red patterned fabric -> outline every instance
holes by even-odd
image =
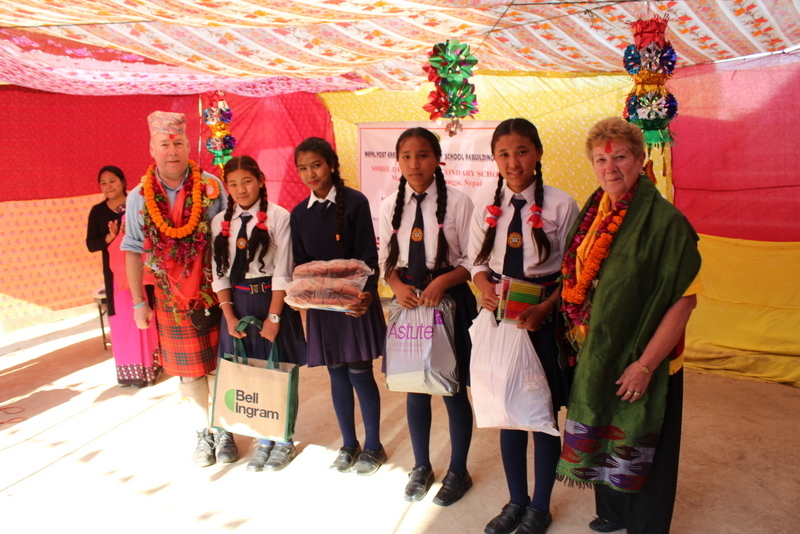
[[[229,94],[224,97],[232,112],[232,118],[228,125],[231,134],[237,141],[236,147],[231,156],[250,155],[258,162],[266,177],[269,200],[291,210],[299,201],[308,196],[308,188],[301,182],[294,163],[294,148],[306,138],[312,136],[321,137],[334,144],[334,134],[330,114],[316,95],[311,93],[292,93],[270,97],[257,98]],[[203,169],[219,176],[219,168],[212,165],[213,155],[203,148],[203,155],[200,162]],[[202,146],[212,133],[209,127],[203,123]],[[203,96],[203,107],[208,107],[210,100],[208,94]]]
[[[117,165],[125,173],[129,188],[133,187],[153,160],[148,151],[149,133],[146,117],[154,110],[172,111],[187,114],[187,129],[196,141],[199,130],[198,122],[189,122],[188,117],[197,117],[197,96],[141,96],[118,97],[71,96],[29,90],[13,86],[0,86],[0,109],[14,121],[4,126],[3,141],[5,171],[2,176],[3,186],[0,190],[0,201],[28,200],[85,196],[99,192],[97,173],[104,165]]]
[[[202,151],[200,159],[201,167],[218,175],[220,170],[212,165],[213,156],[205,149],[205,141],[211,133],[199,115],[200,95],[176,96],[113,96],[103,97],[64,95],[35,91],[13,86],[0,87],[0,105],[8,116],[20,118],[6,127],[4,135],[4,163],[3,186],[0,190],[0,202],[18,200],[75,197],[98,193],[97,172],[104,165],[118,165],[127,176],[129,189],[136,185],[152,159],[148,150],[149,135],[147,116],[155,110],[185,113],[192,157],[196,157],[199,145]],[[229,129],[238,142],[233,155],[251,155],[258,161],[267,178],[270,200],[289,209],[308,194],[299,179],[293,161],[293,148],[308,136],[318,136],[333,141],[333,129],[329,114],[316,95],[309,93],[293,93],[279,96],[258,98],[228,95],[226,99],[233,113]]]
[[[800,123],[800,100],[796,96],[796,89],[800,84],[800,58],[790,54],[780,54],[766,58],[678,69],[668,86],[679,101],[679,116],[670,124],[678,141],[673,149],[674,165],[675,204],[689,219],[698,233],[724,237],[759,241],[800,242],[800,226],[797,222],[800,211],[800,174],[797,169],[795,134]]]
[[[201,332],[192,326],[191,322],[186,316],[189,310],[181,310],[177,313],[184,319],[178,324],[170,306],[170,299],[166,298],[162,290],[156,284],[155,295],[156,301],[155,314],[164,372],[172,376],[189,377],[198,377],[212,372],[216,369],[217,353],[219,341],[219,325]]]

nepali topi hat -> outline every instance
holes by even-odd
[[[185,135],[185,114],[160,111],[155,111],[148,116],[147,119],[151,136],[160,134],[175,135]]]

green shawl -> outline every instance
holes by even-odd
[[[562,455],[557,467],[557,476],[561,480],[578,484],[605,484],[616,490],[627,492],[640,492],[649,473],[664,417],[669,369],[668,358],[655,370],[645,396],[635,403],[623,402],[615,395],[619,386],[615,382],[629,365],[640,357],[668,309],[681,298],[698,273],[701,261],[697,246],[698,236],[684,216],[662,196],[647,177],[640,176],[637,190],[629,205],[628,212],[613,242],[611,250],[600,272],[592,303],[587,336],[577,355],[577,363],[569,402]],[[591,202],[587,202],[566,240],[570,243]]]

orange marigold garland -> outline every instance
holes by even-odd
[[[562,309],[572,326],[588,325],[592,298],[603,265],[610,252],[616,234],[621,226],[628,209],[628,205],[638,188],[634,187],[613,207],[612,212],[601,221],[595,232],[595,240],[584,261],[580,277],[577,276],[577,250],[587,235],[598,213],[600,201],[604,193],[601,188],[593,195],[588,209],[569,245],[562,267],[562,278],[563,282],[561,296],[563,302]]]
[[[183,266],[183,274],[187,277],[194,261],[210,260],[208,241],[209,227],[209,218],[205,209],[219,196],[220,190],[216,180],[204,177],[196,162],[189,160],[190,173],[184,183],[185,200],[182,215],[183,225],[177,228],[172,226],[169,203],[157,183],[155,164],[149,167],[141,182],[141,193],[144,198],[144,207],[142,211],[144,237],[144,251],[148,256],[147,264],[153,271],[161,286],[165,288],[169,287],[167,272],[167,258],[171,259],[174,264]],[[201,287],[199,296],[208,303],[214,303],[210,285],[206,279]]]

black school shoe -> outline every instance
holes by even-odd
[[[293,460],[297,453],[297,450],[292,442],[287,445],[276,443],[272,449],[267,460],[264,465],[265,469],[273,471],[279,471],[286,467]]]
[[[434,504],[445,507],[453,504],[462,498],[467,491],[472,487],[473,483],[469,474],[462,474],[451,471],[448,471],[442,482],[442,486],[433,500]]]
[[[342,447],[339,451],[338,455],[334,462],[328,468],[336,470],[342,473],[348,473],[361,452],[361,448],[358,444],[356,447]]]
[[[431,487],[435,479],[432,469],[426,466],[416,466],[408,476],[409,480],[405,488],[404,497],[405,501],[414,502],[422,500]]]
[[[527,507],[522,518],[522,520],[516,532],[518,534],[544,534],[549,526],[552,522],[552,517],[550,513]]]
[[[598,517],[589,523],[589,526],[592,531],[603,533],[608,533],[613,532],[624,529],[626,527],[622,524],[616,524],[602,518]]]
[[[509,534],[515,530],[522,520],[526,507],[518,505],[512,502],[508,502],[503,508],[499,515],[492,519],[485,528],[484,534]]]
[[[259,472],[263,471],[265,465],[273,448],[274,444],[259,444],[256,449],[251,459],[248,463],[246,469],[248,471],[255,472]]]
[[[388,460],[388,456],[383,446],[378,450],[364,449],[358,457],[358,459],[352,466],[351,471],[358,475],[364,476],[368,476],[373,474]]]

